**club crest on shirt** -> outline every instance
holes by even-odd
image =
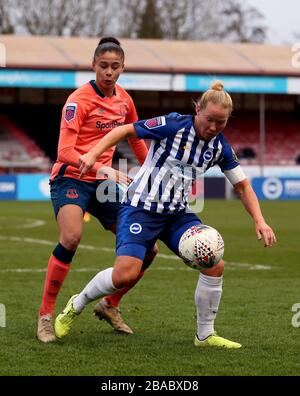
[[[154,117],[156,118],[149,119],[143,124],[149,129],[151,129],[158,128],[158,127],[166,125],[166,121],[165,117]]]
[[[204,161],[210,162],[209,161],[212,159],[213,155],[213,151],[211,149],[207,149],[204,153],[203,155]]]
[[[77,105],[77,103],[68,103],[65,110],[65,115],[64,117],[67,122],[68,122],[74,119],[76,115]]]
[[[119,114],[122,116],[126,116],[127,112],[127,109],[125,105],[123,104],[122,103],[119,107]]]

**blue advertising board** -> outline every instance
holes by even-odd
[[[283,178],[271,177],[265,178],[259,177],[252,179],[252,186],[257,195],[259,200],[300,200],[300,178]]]
[[[6,176],[0,176],[0,200],[15,200],[17,195],[17,181],[15,176],[8,176],[4,175]]]
[[[185,91],[206,91],[210,86],[213,80],[219,79],[223,81],[227,91],[229,92],[248,93],[287,93],[287,77],[252,76],[242,76],[234,75],[236,76],[221,75],[217,76],[199,75],[185,75]]]
[[[56,70],[58,71],[36,70],[8,69],[0,69],[0,86],[5,87],[16,87],[39,88],[75,88],[75,73],[72,71],[64,71]]]
[[[123,87],[127,89],[157,91],[171,91],[202,92],[207,90],[214,79],[221,79],[224,83],[227,91],[231,92],[246,93],[270,93],[295,94],[300,93],[300,77],[278,76],[229,75],[186,74],[156,73],[125,73],[120,78]],[[94,73],[90,71],[39,70],[13,69],[0,68],[0,87],[50,88],[76,88],[84,84],[94,78]]]
[[[49,174],[22,174],[17,176],[18,187],[17,192],[17,200],[50,200]]]

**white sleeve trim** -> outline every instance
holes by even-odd
[[[232,185],[234,185],[246,179],[247,178],[245,174],[240,165],[238,165],[238,166],[230,170],[223,171],[225,175]]]

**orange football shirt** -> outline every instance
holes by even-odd
[[[79,156],[86,153],[97,144],[99,140],[114,128],[118,126],[135,122],[138,119],[136,110],[132,98],[123,88],[116,84],[114,94],[111,98],[104,95],[99,89],[94,81],[90,81],[73,92],[68,98],[62,110],[62,114],[58,147],[58,157],[52,169],[51,180],[55,178],[59,172],[68,177],[79,179],[78,164]],[[107,166],[111,166],[113,155],[115,151],[115,146],[108,149],[99,159],[92,170],[80,179],[91,182],[96,180],[96,174],[95,170],[101,166],[100,163]],[[144,141],[137,138],[130,138],[128,141],[141,165],[146,158],[148,150]],[[63,165],[67,165],[66,169],[62,168]]]

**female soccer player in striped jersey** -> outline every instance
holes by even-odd
[[[57,336],[61,338],[68,333],[74,321],[89,302],[118,290],[136,280],[140,272],[146,252],[160,239],[177,255],[180,238],[186,230],[201,223],[200,219],[188,207],[188,196],[197,175],[205,172],[214,165],[218,165],[232,184],[246,209],[253,219],[258,239],[263,239],[265,246],[271,246],[277,241],[274,233],[264,220],[257,197],[245,175],[231,147],[227,142],[222,132],[232,111],[232,101],[230,95],[224,91],[222,82],[216,80],[195,105],[196,116],[174,113],[116,128],[110,133],[88,153],[80,157],[80,171],[83,176],[92,167],[101,154],[121,140],[128,137],[151,138],[152,142],[146,161],[130,185],[119,213],[117,233],[117,255],[114,267],[100,272],[91,280],[79,295],[72,296],[64,310],[55,320],[55,329]],[[201,271],[195,293],[195,301],[197,312],[197,330],[194,343],[198,347],[240,348],[241,344],[216,335],[214,324],[221,297],[224,263],[222,259],[215,267]]]
[[[41,342],[51,342],[56,340],[53,325],[53,318],[55,303],[60,289],[68,273],[72,259],[80,242],[83,230],[83,217],[86,211],[96,217],[105,229],[115,232],[119,202],[98,202],[96,195],[97,188],[107,177],[128,185],[129,180],[127,176],[111,168],[115,147],[111,147],[99,156],[98,160],[90,170],[81,178],[78,166],[80,155],[86,153],[115,127],[137,121],[137,113],[132,99],[126,91],[116,83],[124,68],[124,52],[118,40],[112,37],[106,37],[100,41],[94,53],[93,66],[96,76],[95,80],[90,81],[72,93],[67,100],[63,109],[62,114],[57,160],[53,167],[50,181],[51,187],[51,197],[59,229],[59,242],[55,248],[49,260],[41,306],[39,313],[37,337]],[[95,308],[95,314],[100,318],[107,320],[116,330],[127,333],[132,333],[131,329],[124,323],[118,309],[120,299],[143,274],[142,270],[133,284],[99,302]],[[148,151],[145,142],[134,137],[127,139],[141,165],[147,156]],[[145,259],[145,267],[150,264],[155,254],[153,249]],[[96,174],[100,167],[102,175],[100,181]]]

